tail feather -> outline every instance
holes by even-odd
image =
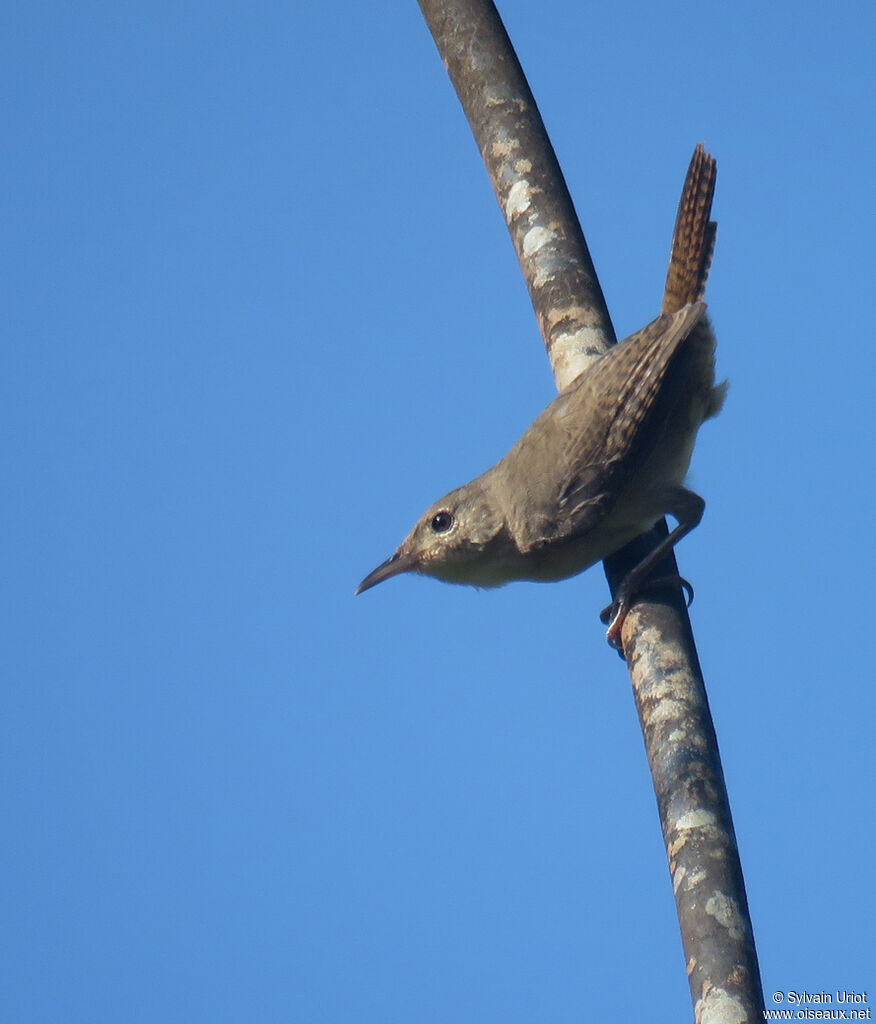
[[[691,159],[678,208],[664,293],[662,313],[673,313],[689,303],[701,300],[704,293],[714,249],[717,223],[709,220],[716,182],[716,161],[698,144]]]

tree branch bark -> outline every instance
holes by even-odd
[[[751,1024],[762,1021],[763,997],[745,889],[713,724],[686,608],[679,589],[649,590],[634,606],[624,623],[623,642],[659,809],[681,930],[696,1022],[700,1024]],[[419,0],[420,6],[465,111],[494,188],[522,270],[560,391],[615,341],[614,330],[573,204],[534,100],[504,26],[491,0]],[[666,532],[665,521],[604,562],[613,598],[619,583]],[[654,575],[678,575],[674,557],[670,554]]]
[[[617,339],[572,201],[533,97],[501,20],[492,3],[421,0],[421,7],[469,121],[498,200],[522,270],[559,390],[568,384]]]

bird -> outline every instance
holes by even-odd
[[[445,495],[426,510],[392,556],[367,575],[357,587],[357,595],[394,576],[411,571],[447,582],[492,588],[518,580],[549,582],[572,577],[617,551],[668,513],[678,524],[623,580],[610,614],[608,641],[622,651],[620,635],[624,617],[659,559],[702,520],[705,500],[684,485],[699,427],[722,409],[728,383],[715,381],[715,336],[703,298],[715,241],[716,223],[709,220],[716,176],[716,161],[698,144],[690,164],[677,214],[661,314],[651,323],[609,349],[564,389],[543,411],[503,458],[475,479]]]

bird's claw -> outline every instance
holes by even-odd
[[[645,591],[668,587],[679,587],[685,592],[686,606],[690,607],[694,597],[694,590],[689,581],[677,574],[674,575],[647,580],[643,584],[630,588],[621,587],[618,598],[600,612],[600,620],[608,626],[606,637],[608,644],[617,651],[621,657],[625,659],[621,634],[625,620],[632,606],[633,599]]]
[[[657,589],[663,587],[679,587],[685,592],[686,606],[689,608],[693,602],[694,596],[694,589],[691,583],[686,579],[677,574],[672,575],[659,578],[654,580],[648,581],[640,588],[639,592],[644,590]]]
[[[617,651],[621,657],[625,659],[621,634],[623,625],[630,608],[630,601],[626,595],[621,595],[618,599],[601,611],[600,616],[601,621],[608,626],[606,637],[608,644]]]

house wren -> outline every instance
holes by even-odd
[[[479,477],[446,495],[427,510],[394,554],[361,581],[357,594],[399,573],[412,571],[450,582],[493,588],[515,580],[554,581],[573,576],[620,549],[668,513],[679,524],[624,580],[614,606],[608,640],[618,647],[621,625],[631,600],[661,556],[702,519],[704,500],[683,486],[699,426],[720,410],[727,385],[715,386],[715,338],[702,301],[716,229],[709,220],[715,175],[714,161],[697,146],[679,206],[661,316],[605,353],[552,401],[505,456]]]

